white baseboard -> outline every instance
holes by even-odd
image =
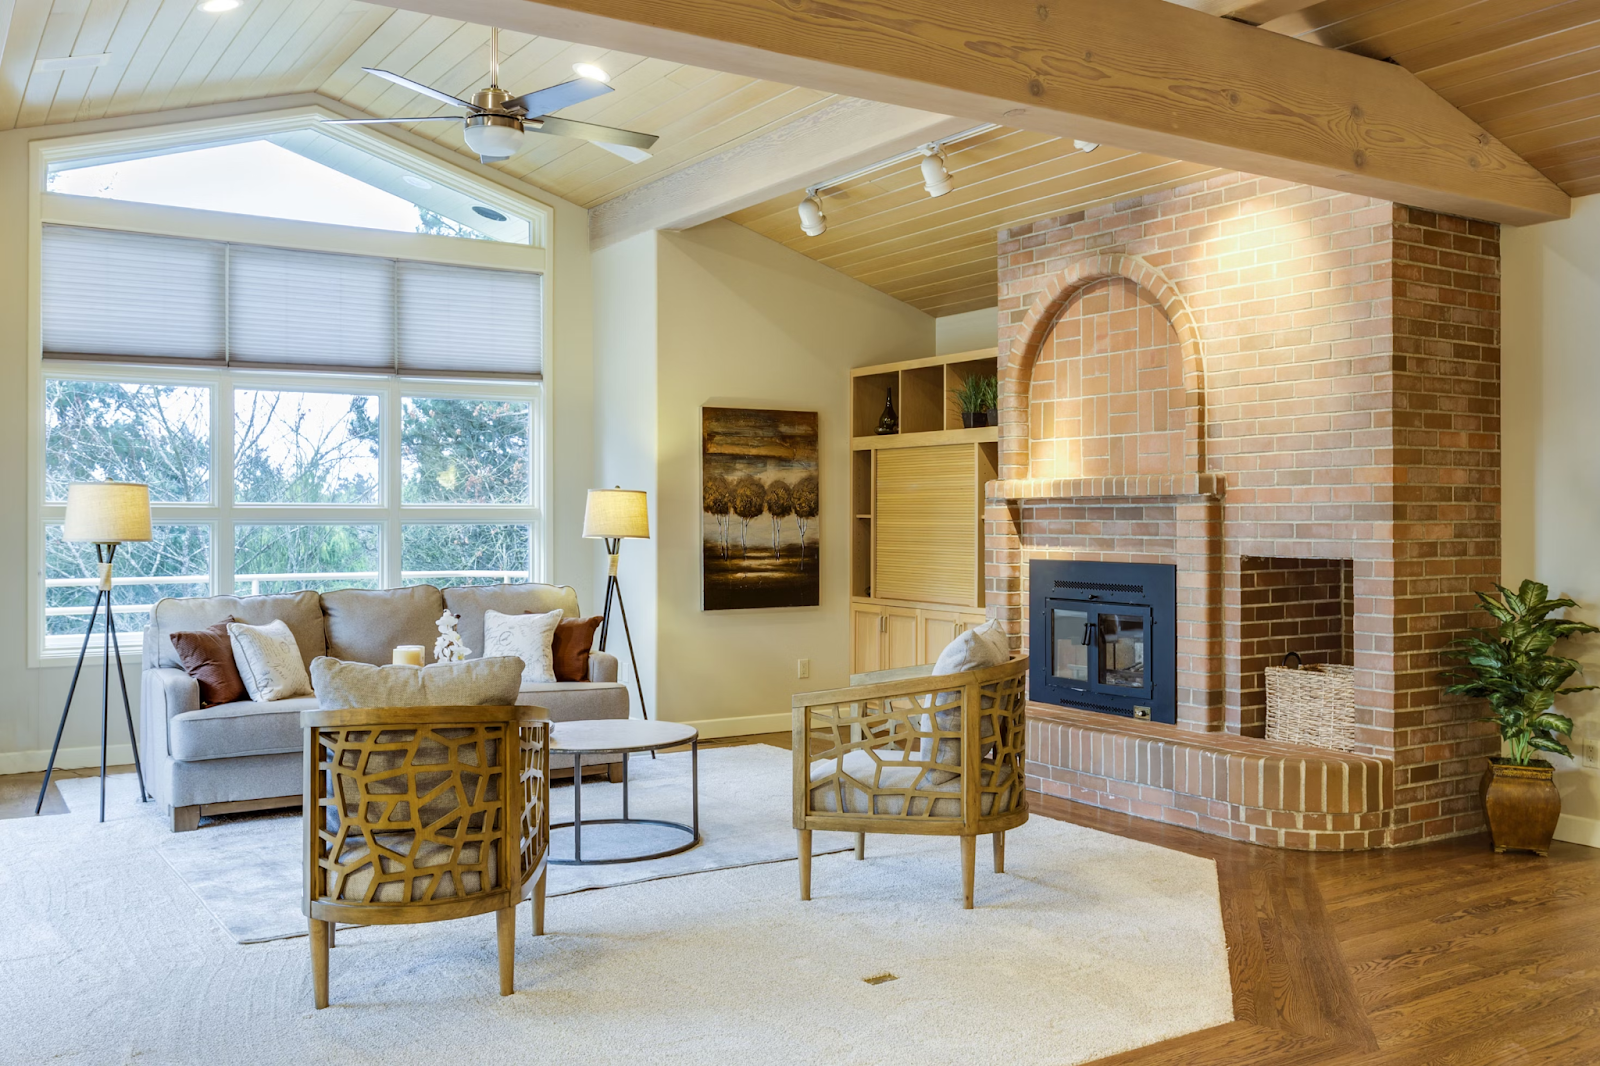
[[[1562,814],[1559,820],[1554,834],[1556,839],[1600,849],[1600,819],[1594,819]]]
[[[0,775],[37,772],[45,770],[51,753],[46,749],[36,751],[0,752]],[[100,764],[100,749],[97,745],[88,747],[62,748],[57,754],[55,765],[58,769],[98,768]],[[132,746],[126,743],[108,745],[107,753],[107,766],[113,766],[133,763]]]
[[[713,739],[779,732],[789,733],[792,729],[792,715],[788,713],[769,714],[687,721],[683,723],[697,728],[702,739]]]

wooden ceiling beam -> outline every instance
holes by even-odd
[[[1231,19],[1259,26],[1267,22],[1294,14],[1322,2],[1322,0],[1169,0],[1169,2],[1207,14]]]
[[[672,0],[403,0],[404,6],[753,77],[1293,180],[1496,222],[1527,224],[1568,217],[1571,201],[1558,187],[1401,67],[1295,40],[1158,0],[1011,0],[982,4],[953,4],[945,0]]]
[[[847,98],[722,153],[672,173],[590,209],[590,246],[602,247],[652,229],[685,229],[760,203],[777,195],[832,178],[935,139],[971,128],[972,122],[909,108]]]

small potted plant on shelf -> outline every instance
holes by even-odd
[[[997,412],[998,388],[997,377],[979,374],[967,377],[961,387],[952,391],[961,412],[963,428],[969,428],[997,425]]]
[[[1554,611],[1577,606],[1571,598],[1549,599],[1546,585],[1525,579],[1515,593],[1497,584],[1498,597],[1477,593],[1483,607],[1496,621],[1495,627],[1453,642],[1449,656],[1466,665],[1445,675],[1450,693],[1486,699],[1492,712],[1482,720],[1496,723],[1508,754],[1491,759],[1480,786],[1495,852],[1524,849],[1547,855],[1560,812],[1561,797],[1553,781],[1554,766],[1535,756],[1536,751],[1572,755],[1559,737],[1572,735],[1573,721],[1553,709],[1555,697],[1593,689],[1597,686],[1565,686],[1568,679],[1581,668],[1578,661],[1550,653],[1556,641],[1578,634],[1600,632],[1596,627],[1574,620],[1547,617]]]

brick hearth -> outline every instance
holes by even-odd
[[[991,483],[985,519],[989,608],[1026,648],[1027,559],[1038,557],[1174,563],[1179,571],[1179,724],[1176,729],[1033,704],[1031,783],[1044,791],[1231,836],[1288,847],[1351,848],[1409,843],[1479,829],[1478,774],[1497,742],[1471,705],[1444,697],[1437,679],[1442,645],[1469,626],[1474,593],[1499,577],[1498,230],[1492,225],[1239,173],[1161,194],[1018,227],[1000,234],[1001,479]],[[1310,661],[1349,661],[1357,671],[1357,745],[1351,756],[1264,742],[1263,668],[1291,649]],[[1307,772],[1382,782],[1342,809],[1291,804],[1278,793],[1233,791],[1248,779],[1290,781]]]

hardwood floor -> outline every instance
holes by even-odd
[[[1097,1066],[1504,1066],[1600,1063],[1600,863],[1600,850],[1557,842],[1548,858],[1493,854],[1483,836],[1388,851],[1321,855],[1265,849],[1045,797],[1033,796],[1035,813],[1216,860],[1232,974],[1236,1022],[1098,1061]],[[0,817],[31,816],[41,774],[0,776]],[[702,747],[757,742],[788,748],[789,733],[703,742]],[[52,788],[45,811],[66,810]]]

